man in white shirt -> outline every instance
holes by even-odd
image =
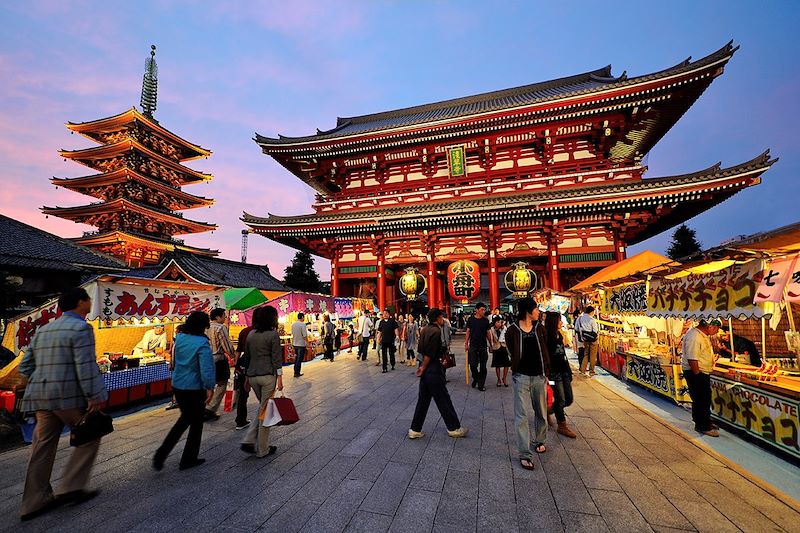
[[[308,336],[307,327],[304,320],[305,316],[301,311],[297,316],[297,320],[293,323],[291,328],[292,338],[292,342],[295,354],[294,377],[299,377],[303,375],[301,371],[303,359],[304,359],[307,347],[307,338]]]
[[[361,343],[360,341],[358,356],[360,360],[365,361],[367,357],[368,349],[373,326],[373,323],[366,312],[360,316],[358,322],[358,332],[361,337]]]
[[[718,427],[711,423],[710,415],[711,401],[711,395],[710,374],[714,366],[715,356],[710,337],[716,335],[721,324],[720,320],[712,320],[708,322],[701,320],[697,326],[687,331],[682,341],[682,361],[681,366],[689,389],[689,393],[692,399],[692,417],[697,431],[708,436],[719,437]]]
[[[578,318],[575,324],[576,335],[578,342],[578,347],[584,347],[584,356],[581,360],[579,369],[582,374],[586,372],[588,363],[588,373],[590,376],[595,374],[595,365],[597,360],[598,350],[598,345],[597,340],[599,332],[599,326],[594,316],[595,310],[593,306],[587,306],[583,315]]]
[[[157,349],[166,350],[167,339],[166,338],[165,329],[163,325],[157,325],[152,329],[146,331],[139,343],[134,347],[133,352],[134,355],[140,355],[146,352],[156,352]]]

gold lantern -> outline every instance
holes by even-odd
[[[512,265],[513,269],[507,272],[504,279],[506,288],[512,292],[515,299],[520,299],[528,296],[531,289],[535,288],[537,281],[536,273],[527,268],[527,264],[523,262],[519,262]]]
[[[421,275],[416,267],[409,267],[405,269],[405,274],[399,279],[399,291],[409,300],[414,300],[423,294],[426,288],[426,281],[425,277]]]

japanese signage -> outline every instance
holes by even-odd
[[[450,264],[447,269],[447,275],[448,287],[451,298],[463,304],[467,303],[478,296],[480,292],[480,273],[479,266],[474,261],[466,260],[459,260]]]
[[[100,327],[108,327],[122,325],[137,325],[181,319],[196,311],[208,312],[217,307],[225,308],[223,290],[210,291],[175,288],[166,288],[143,285],[120,284],[100,282],[95,284],[96,290],[86,289],[92,297],[92,309],[88,319],[100,319]]]
[[[753,304],[757,289],[763,273],[762,260],[755,260],[742,264],[735,264],[723,269],[708,273],[692,274],[674,279],[657,278],[650,281],[647,302],[647,316],[670,316],[687,318],[732,317],[737,318],[741,316],[760,318],[766,314],[764,305]]]
[[[655,361],[628,355],[625,366],[625,376],[628,381],[632,381],[636,383],[679,402],[689,402],[688,388],[679,365],[662,365]]]
[[[334,299],[328,296],[295,292],[292,292],[258,306],[259,307],[268,305],[274,307],[278,312],[279,317],[283,317],[296,312],[323,314],[327,313],[332,314],[336,312],[337,308]],[[245,326],[250,326],[252,323],[252,316],[256,307],[237,313],[231,313],[231,324]],[[348,310],[352,313],[358,299],[352,299],[352,307]]]
[[[786,291],[786,299],[789,301],[800,301],[800,260],[797,255],[792,257],[782,258],[771,261],[768,267],[764,272],[755,297],[755,302],[780,302],[784,295],[784,288]]]
[[[61,316],[61,310],[58,308],[57,301],[53,300],[32,312],[14,321],[13,325],[14,337],[14,352],[18,353],[20,349],[27,347],[38,329]]]
[[[629,313],[640,314],[644,313],[647,309],[647,295],[646,282],[642,281],[634,284],[619,286],[606,289],[601,295],[601,313],[606,314],[617,315]]]
[[[466,158],[466,154],[464,146],[455,146],[447,148],[448,163],[449,171],[451,177],[463,177],[467,175]]]
[[[800,458],[800,446],[798,442],[800,403],[795,400],[744,384],[733,381],[723,377],[711,375],[712,401],[712,416],[718,419],[736,426],[757,438],[795,457]]]

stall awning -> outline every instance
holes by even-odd
[[[232,288],[224,291],[224,297],[227,309],[232,310],[242,310],[247,309],[267,301],[267,299],[261,291],[255,288]]]
[[[677,266],[678,264],[668,258],[650,250],[646,250],[636,255],[609,266],[599,271],[571,288],[570,291],[576,291],[585,290],[597,285],[607,282],[617,280],[621,280],[635,274],[645,271],[657,271],[659,266]]]

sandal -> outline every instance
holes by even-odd
[[[499,387],[501,387],[501,383],[502,382],[498,381],[496,386]]]
[[[527,459],[520,459],[520,463],[522,468],[526,470],[534,470],[535,467],[534,464],[531,460]]]
[[[538,454],[542,454],[546,452],[547,451],[545,446],[544,444],[540,444],[535,447],[535,452]]]

